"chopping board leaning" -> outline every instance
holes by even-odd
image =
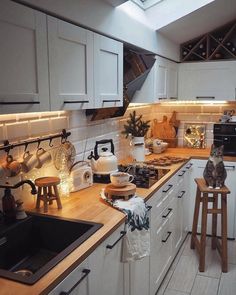
[[[175,138],[176,136],[176,131],[174,127],[168,120],[167,116],[163,116],[163,118],[162,122],[158,122],[157,119],[154,119],[153,121],[152,132],[152,136],[155,138],[164,139],[171,138]]]

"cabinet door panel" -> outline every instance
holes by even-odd
[[[12,2],[3,0],[0,4],[0,39],[2,40],[0,48],[0,68],[3,69],[0,79],[0,113],[28,112],[39,111],[49,111],[49,105],[48,69],[47,42],[46,15],[26,7]]]
[[[167,87],[168,83],[167,78],[167,70],[168,72],[167,66],[164,62],[158,61],[157,60],[156,69],[156,93],[157,99],[166,99],[167,97]]]
[[[177,99],[178,93],[178,68],[177,64],[173,62],[169,62],[168,74],[168,78],[167,97],[170,99]]]
[[[114,40],[108,38],[94,33],[94,72],[95,94],[95,108],[104,107],[123,106],[123,44]]]
[[[93,107],[93,33],[84,29],[57,19],[52,17],[48,17],[49,62],[50,68],[50,84],[51,104],[52,110],[62,110],[85,109]]]

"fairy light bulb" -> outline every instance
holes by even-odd
[[[59,192],[61,197],[68,197],[70,192],[70,187],[71,183],[70,178],[70,174],[67,167],[67,160],[65,156],[66,155],[63,155],[61,160],[62,162],[62,168],[59,173],[60,183],[59,188]]]

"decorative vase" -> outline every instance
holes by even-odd
[[[145,159],[145,150],[144,137],[134,137],[132,138],[133,154],[132,152],[134,161],[139,162],[143,162]]]

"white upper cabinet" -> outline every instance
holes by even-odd
[[[157,100],[161,100],[165,99],[166,100],[177,99],[178,85],[178,64],[169,60],[159,57],[157,57],[157,60],[155,66],[156,70],[154,71],[156,72],[154,85],[155,89],[155,99]]]
[[[184,100],[236,100],[236,80],[235,76],[236,72],[236,61],[221,61],[219,62],[186,63],[180,64],[179,69],[179,76],[178,95],[179,99]]]
[[[155,63],[149,73],[140,90],[136,92],[131,102],[138,103],[153,103],[158,102],[162,100],[168,100],[177,99],[178,89],[178,64],[176,63],[160,57],[157,57]]]
[[[119,42],[103,36],[94,33],[94,84],[95,108],[99,108],[119,106],[123,106],[123,44]]]
[[[1,70],[0,81],[0,114],[7,113],[25,112],[46,111],[50,110],[49,101],[48,70],[47,39],[46,15],[42,13],[7,0],[0,0],[0,38],[1,42],[0,51],[0,66]]]
[[[89,31],[69,23],[63,21],[53,17],[48,16],[48,37],[49,59],[50,81],[51,110],[71,110],[91,108],[93,107],[93,79],[90,77],[93,77],[93,33]]]

